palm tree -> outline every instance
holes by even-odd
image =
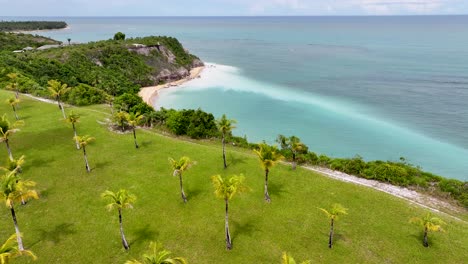
[[[18,245],[15,245],[15,241],[17,241],[17,234],[12,234],[6,241],[3,245],[0,246],[0,263],[3,264],[7,264],[11,263],[11,260],[17,257],[22,256],[24,255],[29,256],[34,260],[38,259],[37,258],[32,251],[28,250],[20,250],[18,249]]]
[[[318,208],[325,213],[330,220],[330,224],[329,243],[329,248],[332,248],[333,239],[334,229],[334,221],[337,220],[338,220],[338,216],[342,214],[347,214],[347,208],[345,208],[340,204],[333,204],[332,209],[329,211],[325,209],[321,208]]]
[[[127,118],[126,117],[127,113],[123,111],[118,111],[120,112],[115,113],[113,117],[114,121],[118,124],[117,125],[121,127],[122,132],[126,131],[125,130],[125,127],[127,122]]]
[[[70,90],[69,86],[68,88],[67,85],[68,84],[63,84],[60,82],[56,80],[49,80],[48,83],[48,89],[52,97],[56,99],[58,104],[59,109],[62,111],[63,117],[65,120],[66,118],[64,108],[61,103],[60,101],[62,96]]]
[[[16,98],[12,97],[14,98],[10,98],[6,100],[7,104],[8,104],[12,107],[16,120],[19,120],[19,118],[16,111],[17,110],[16,107],[20,102],[20,100]]]
[[[35,182],[31,181],[24,181],[19,178],[15,173],[11,172],[6,174],[0,178],[0,198],[5,200],[5,205],[10,209],[16,232],[19,250],[24,250],[24,248],[21,237],[14,208],[14,202],[19,201],[26,200],[30,198],[39,199],[37,192],[28,188],[35,186]]]
[[[195,162],[191,161],[189,157],[183,156],[183,157],[178,160],[179,161],[172,159],[174,158],[169,158],[169,161],[172,167],[173,171],[173,176],[179,176],[180,185],[181,193],[182,200],[186,203],[187,199],[183,189],[183,182],[182,173],[191,167],[194,163]]]
[[[227,119],[225,114],[223,114],[223,116],[216,122],[217,124],[218,129],[222,134],[223,155],[224,167],[225,170],[227,167],[225,149],[225,144],[226,136],[231,134],[232,130],[232,129],[237,128],[233,125],[238,121],[234,120]]]
[[[6,75],[10,80],[6,88],[10,90],[11,90],[15,91],[15,95],[16,99],[19,99],[18,81],[18,77],[19,77],[17,73],[10,73]]]
[[[282,257],[282,264],[296,264],[296,262],[293,257],[286,252],[283,252]],[[309,260],[305,261],[304,261],[299,264],[311,264],[311,261]]]
[[[429,246],[428,241],[428,233],[432,231],[436,232],[437,231],[445,231],[442,229],[442,225],[447,224],[440,219],[441,218],[435,217],[429,212],[422,218],[418,217],[414,217],[410,219],[410,222],[415,223],[423,227],[424,229],[423,243],[424,247],[428,247]]]
[[[85,136],[76,136],[73,138],[79,145],[83,150],[84,158],[85,162],[86,170],[89,174],[90,170],[91,172],[87,157],[86,148],[86,146],[96,139],[85,134]]]
[[[231,237],[229,229],[228,216],[228,209],[229,201],[233,198],[235,194],[245,192],[249,189],[244,185],[245,178],[242,174],[238,176],[234,175],[228,178],[224,178],[219,175],[212,176],[212,180],[213,186],[215,190],[215,195],[219,198],[224,199],[225,203],[225,224],[226,244],[226,248],[231,251],[232,245]]]
[[[260,144],[259,145],[259,149],[254,151],[258,156],[260,160],[261,164],[265,171],[265,178],[264,193],[266,202],[271,202],[271,200],[268,191],[268,179],[270,168],[274,166],[277,162],[282,160],[284,158],[279,152],[276,146],[272,146],[265,144],[267,143],[262,143]]]
[[[0,142],[5,142],[6,146],[9,156],[10,160],[13,160],[13,156],[9,145],[9,137],[13,134],[19,131],[20,130],[16,128],[24,123],[21,121],[16,121],[15,123],[11,124],[7,118],[5,113],[1,118],[0,121]]]
[[[141,124],[142,120],[145,117],[138,112],[136,113],[131,112],[133,113],[126,113],[125,117],[127,122],[130,126],[132,128],[134,139],[135,148],[139,148],[137,141],[135,128],[140,124]]]
[[[307,146],[301,142],[299,138],[295,136],[291,136],[289,139],[289,147],[292,153],[292,158],[293,160],[292,165],[292,169],[295,170],[296,168],[297,163],[296,162],[296,158],[298,153],[301,153],[305,150],[307,150]]]
[[[71,38],[67,38],[68,43],[69,47],[71,44]]]
[[[80,116],[79,114],[76,114],[72,111],[71,111],[66,119],[67,122],[71,124],[73,129],[75,141],[76,147],[78,149],[80,149],[80,145],[77,139],[76,140],[77,134],[76,128],[75,124],[79,122]]]
[[[129,246],[124,234],[123,226],[122,221],[122,210],[126,208],[133,208],[132,202],[133,204],[136,199],[136,195],[130,194],[126,189],[122,189],[117,192],[114,192],[107,190],[101,194],[101,198],[110,198],[111,202],[106,206],[110,212],[113,208],[117,208],[119,216],[120,231],[122,243],[125,250],[129,250]]]
[[[136,260],[127,261],[125,264],[186,264],[187,262],[184,258],[180,257],[170,257],[168,256],[172,253],[171,252],[163,248],[162,244],[160,243],[150,242],[148,253],[143,255],[143,262]]]
[[[5,171],[6,172],[14,172],[15,174],[21,172],[22,166],[24,164],[25,160],[25,156],[23,154],[20,158],[11,160],[9,159],[8,158],[6,167],[0,167],[0,169]]]

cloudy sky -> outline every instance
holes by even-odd
[[[434,14],[468,14],[468,0],[163,0],[38,0],[0,0],[0,16],[234,16],[277,15],[411,15]]]

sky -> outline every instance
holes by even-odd
[[[259,16],[282,15],[286,16],[303,15],[318,15],[322,16],[345,15],[424,15],[447,14],[468,14],[468,0],[163,0],[37,0],[0,0],[0,16],[137,16]]]

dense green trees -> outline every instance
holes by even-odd
[[[440,218],[434,216],[430,213],[428,213],[423,217],[415,217],[410,219],[410,222],[413,223],[417,224],[423,227],[423,244],[424,248],[429,246],[428,239],[428,233],[431,232],[444,231],[441,226],[445,224]]]
[[[225,226],[226,242],[226,246],[227,250],[232,250],[232,242],[231,235],[229,229],[229,216],[228,212],[229,206],[229,201],[238,193],[246,192],[248,189],[244,183],[245,178],[242,174],[238,176],[234,175],[228,178],[224,178],[219,175],[212,176],[212,181],[215,192],[216,197],[223,199],[225,203]]]
[[[221,132],[222,136],[223,157],[224,166],[225,170],[227,168],[226,157],[225,149],[226,137],[230,135],[231,135],[232,129],[236,128],[235,127],[236,120],[232,120],[228,119],[227,118],[225,114],[223,114],[221,118],[216,122],[219,131]]]
[[[322,208],[318,208],[322,211],[323,211],[330,220],[330,228],[329,237],[328,248],[332,248],[333,243],[334,227],[334,223],[337,219],[338,221],[338,216],[343,214],[347,214],[347,209],[345,208],[340,204],[333,204],[331,209],[329,210],[324,209]]]
[[[31,31],[38,30],[59,29],[65,28],[67,27],[67,23],[63,21],[0,21],[0,31]]]
[[[121,40],[125,40],[126,35],[125,34],[121,32],[117,32],[116,35],[115,33],[113,39],[117,41]]]
[[[129,245],[125,237],[123,228],[122,215],[122,210],[128,208],[133,208],[132,204],[136,201],[136,196],[123,189],[118,190],[120,191],[114,192],[107,190],[101,194],[101,198],[108,198],[111,202],[106,206],[109,211],[115,208],[118,210],[119,220],[121,239],[123,246],[125,250],[129,250]]]
[[[212,114],[204,112],[200,109],[196,110],[188,110],[184,109],[179,111],[173,110],[169,110],[164,124],[168,127],[170,131],[177,135],[186,135],[190,137],[195,139],[212,137],[217,135],[217,128],[214,116]]]
[[[271,201],[268,191],[268,179],[270,170],[276,163],[280,161],[284,158],[279,152],[276,146],[271,146],[265,143],[261,143],[263,144],[260,144],[258,149],[254,150],[254,151],[257,155],[260,161],[261,165],[265,172],[264,194],[266,202],[270,203]]]

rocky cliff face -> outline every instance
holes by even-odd
[[[145,57],[146,61],[153,66],[156,70],[152,74],[151,78],[154,82],[155,86],[157,84],[169,82],[179,80],[184,78],[190,75],[190,71],[192,68],[204,66],[204,64],[201,60],[197,58],[193,59],[192,63],[187,66],[181,66],[176,62],[177,57],[168,48],[163,45],[159,45],[147,46],[140,44],[134,44],[128,48],[129,51],[134,52]]]

